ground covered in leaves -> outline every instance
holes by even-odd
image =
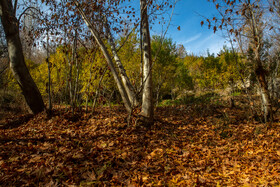
[[[280,185],[280,123],[276,122],[269,126],[248,118],[245,110],[236,108],[232,109],[223,107],[211,106],[206,107],[200,106],[157,107],[155,123],[151,128],[137,126],[137,119],[133,116],[128,124],[126,111],[121,107],[107,108],[101,108],[93,113],[77,112],[73,114],[64,109],[56,110],[50,119],[44,113],[36,116],[26,115],[2,120],[0,128],[0,184],[4,186],[94,186],[139,186],[143,185],[148,186],[238,186],[242,185],[255,186],[271,186]]]

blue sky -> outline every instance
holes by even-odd
[[[214,34],[212,30],[209,30],[207,24],[201,27],[200,22],[205,19],[202,16],[209,18],[213,17],[217,12],[214,5],[206,0],[180,0],[177,4],[175,8],[174,15],[173,14],[171,25],[166,36],[171,38],[178,44],[183,44],[185,47],[188,53],[193,53],[197,55],[206,55],[208,49],[212,53],[218,53],[226,43],[225,44],[225,39],[221,31],[219,31]],[[176,28],[180,25],[180,31]]]
[[[196,55],[206,55],[208,49],[212,53],[218,53],[226,43],[221,31],[219,31],[214,34],[213,31],[208,29],[207,24],[201,27],[200,22],[206,19],[201,16],[209,18],[213,17],[217,12],[214,5],[206,0],[178,0],[175,8],[174,13],[170,27],[166,36],[172,38],[175,43],[179,44],[183,44],[188,54],[192,53]],[[162,34],[161,25],[154,25],[151,31],[151,35],[155,34],[160,35]],[[139,9],[139,0],[134,0],[126,3],[130,5],[132,4],[137,9]],[[180,31],[176,28],[180,25]],[[168,19],[168,16],[165,17]]]
[[[183,44],[188,54],[202,55],[206,57],[208,49],[210,53],[218,54],[225,44],[226,39],[223,36],[222,31],[217,31],[214,35],[213,30],[208,29],[208,27],[206,24],[201,27],[201,23],[202,19],[205,23],[205,18],[211,18],[218,13],[216,9],[214,4],[209,2],[206,0],[176,0],[178,1],[175,7],[174,13],[172,19],[171,24],[165,37],[173,38],[171,39],[178,44]],[[162,25],[154,24],[152,26],[151,35],[161,35],[165,30],[166,24],[162,30]],[[133,1],[125,2],[125,4],[134,6],[139,12],[139,0],[135,0]],[[169,15],[165,15],[165,19],[169,21]],[[180,31],[176,28],[180,25]],[[169,2],[176,1],[174,0],[169,0]],[[172,12],[170,8],[169,14]],[[162,1],[164,0],[157,0]],[[130,3],[133,2],[133,4]]]

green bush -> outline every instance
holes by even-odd
[[[213,92],[210,92],[199,96],[191,95],[187,95],[184,99],[183,103],[186,104],[209,104],[213,102],[216,102],[219,97],[221,97],[217,94]]]

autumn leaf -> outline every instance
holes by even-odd
[[[203,27],[204,21],[201,21],[200,25],[201,23],[201,27],[202,25]]]
[[[219,4],[217,2],[216,7],[216,9],[219,9]]]
[[[278,184],[278,170],[280,163],[279,159],[280,154],[277,142],[280,129],[279,125],[273,125],[267,132],[265,124],[247,121],[246,112],[240,108],[229,108],[224,106],[216,107],[208,107],[212,109],[208,111],[206,106],[192,106],[186,107],[179,106],[165,107],[157,107],[154,112],[158,119],[151,128],[132,126],[127,125],[127,115],[124,108],[118,106],[96,108],[97,115],[77,111],[74,115],[63,108],[54,111],[53,116],[50,120],[43,114],[30,117],[26,120],[22,120],[22,125],[12,129],[0,129],[0,177],[1,183],[8,187],[15,183],[19,186],[35,183],[44,186],[59,183],[70,185],[96,185],[100,181],[109,185],[117,186],[129,184],[139,186],[154,184],[173,186],[194,186],[198,184],[202,186],[216,186],[234,185],[237,178],[244,179],[239,181],[240,185],[252,184],[258,186],[265,184]],[[228,125],[224,126],[225,120],[229,120]],[[201,113],[202,110],[207,112]],[[18,117],[14,116],[13,120]]]
[[[217,30],[217,27],[215,25],[213,28],[214,34]]]

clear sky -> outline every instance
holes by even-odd
[[[204,17],[210,18],[217,14],[214,4],[209,2],[206,0],[178,0],[178,1],[175,7],[174,13],[170,27],[166,36],[172,38],[175,43],[179,44],[183,44],[188,54],[203,55],[207,55],[207,49],[211,53],[218,53],[226,43],[225,42],[225,38],[222,37],[222,32],[218,31],[214,35],[213,30],[209,30],[207,25],[203,25],[201,28],[200,22],[206,19]],[[151,35],[155,34],[162,35],[161,25],[154,25],[151,31]],[[126,3],[132,6],[139,10],[139,0],[133,0]],[[176,28],[180,25],[180,31]]]
[[[193,53],[197,55],[206,55],[208,49],[212,53],[218,53],[226,43],[225,42],[225,38],[222,37],[222,32],[218,31],[214,35],[213,30],[209,30],[207,24],[201,27],[200,22],[204,20],[203,16],[210,18],[217,14],[217,12],[214,5],[206,0],[178,0],[172,19],[171,25],[166,36],[171,38],[178,44],[183,44],[186,49],[188,53]],[[176,28],[180,25],[180,31]]]

